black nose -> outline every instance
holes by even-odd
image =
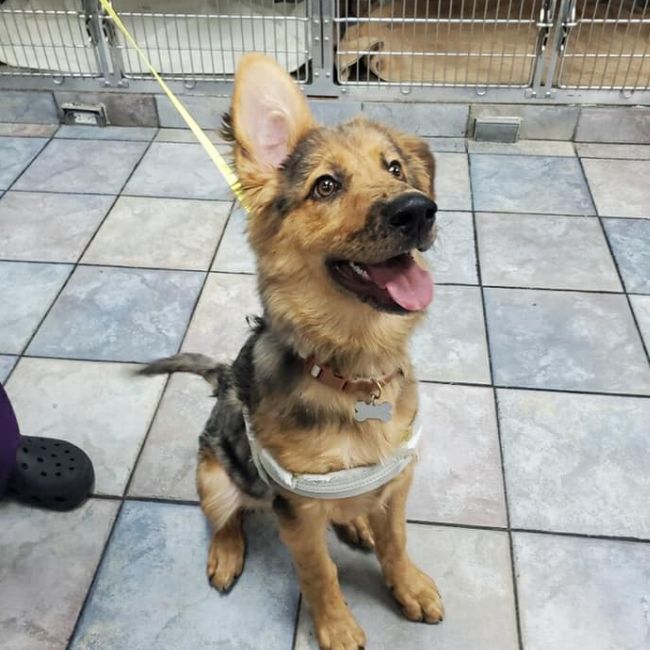
[[[421,193],[408,193],[391,200],[386,206],[384,214],[389,226],[400,231],[406,236],[420,238],[428,234],[435,222],[437,207],[436,203]]]

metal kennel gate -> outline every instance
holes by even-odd
[[[650,104],[650,0],[382,0],[154,0],[113,0],[113,5],[144,50],[176,91],[227,94],[238,58],[247,51],[264,51],[277,59],[312,95],[349,96],[361,99],[408,99],[422,101],[536,101]],[[0,88],[44,88],[57,84],[71,90],[121,89],[125,91],[154,92],[159,90],[136,55],[100,8],[99,0],[0,0]]]

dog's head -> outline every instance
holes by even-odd
[[[331,320],[334,312],[351,327],[361,326],[370,318],[413,320],[432,300],[432,281],[419,253],[431,247],[435,236],[434,160],[425,142],[361,118],[335,128],[318,127],[311,115],[306,100],[290,77],[274,61],[259,55],[248,55],[242,60],[236,76],[232,110],[225,123],[235,144],[235,162],[249,212],[249,238],[257,256],[261,290],[267,308],[289,304],[306,318]]]

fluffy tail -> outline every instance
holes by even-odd
[[[183,372],[196,374],[201,376],[217,390],[224,371],[227,367],[225,364],[219,363],[204,355],[191,353],[183,353],[157,360],[139,369],[137,374],[148,376],[178,372]]]

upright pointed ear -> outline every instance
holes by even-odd
[[[301,137],[315,125],[305,98],[289,75],[273,60],[261,54],[248,54],[241,59],[236,73],[232,109],[232,126],[237,146],[242,147],[247,158],[257,166],[263,169],[278,168],[287,157]]]

